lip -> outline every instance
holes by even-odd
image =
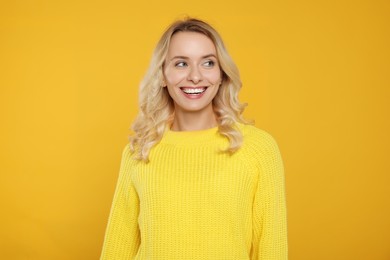
[[[200,99],[207,91],[208,87],[206,86],[182,86],[184,87],[180,87],[181,93],[187,98],[192,100],[196,99]],[[191,94],[185,93],[183,90],[185,89],[204,89],[204,91],[202,93],[198,94]]]
[[[207,86],[183,86],[179,87],[182,89],[187,88],[185,89],[190,89],[203,88],[207,88]]]

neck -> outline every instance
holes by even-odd
[[[176,131],[190,131],[203,130],[215,127],[218,125],[217,122],[216,117],[212,108],[211,103],[210,106],[200,111],[191,111],[175,110],[175,117],[172,125],[171,130]]]

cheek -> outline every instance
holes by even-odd
[[[182,71],[174,71],[168,70],[164,72],[166,83],[170,85],[175,85],[179,83],[184,79],[186,78],[186,74]]]
[[[216,71],[207,71],[204,75],[208,80],[210,83],[215,84],[220,83],[221,79],[221,72],[218,70],[214,70]]]

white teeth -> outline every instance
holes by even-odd
[[[199,94],[203,93],[206,89],[207,88],[185,88],[181,89],[187,94]]]

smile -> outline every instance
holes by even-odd
[[[195,88],[191,87],[192,88],[188,87],[183,87],[179,88],[186,94],[191,95],[199,95],[205,92],[207,88],[208,87],[199,87]]]

